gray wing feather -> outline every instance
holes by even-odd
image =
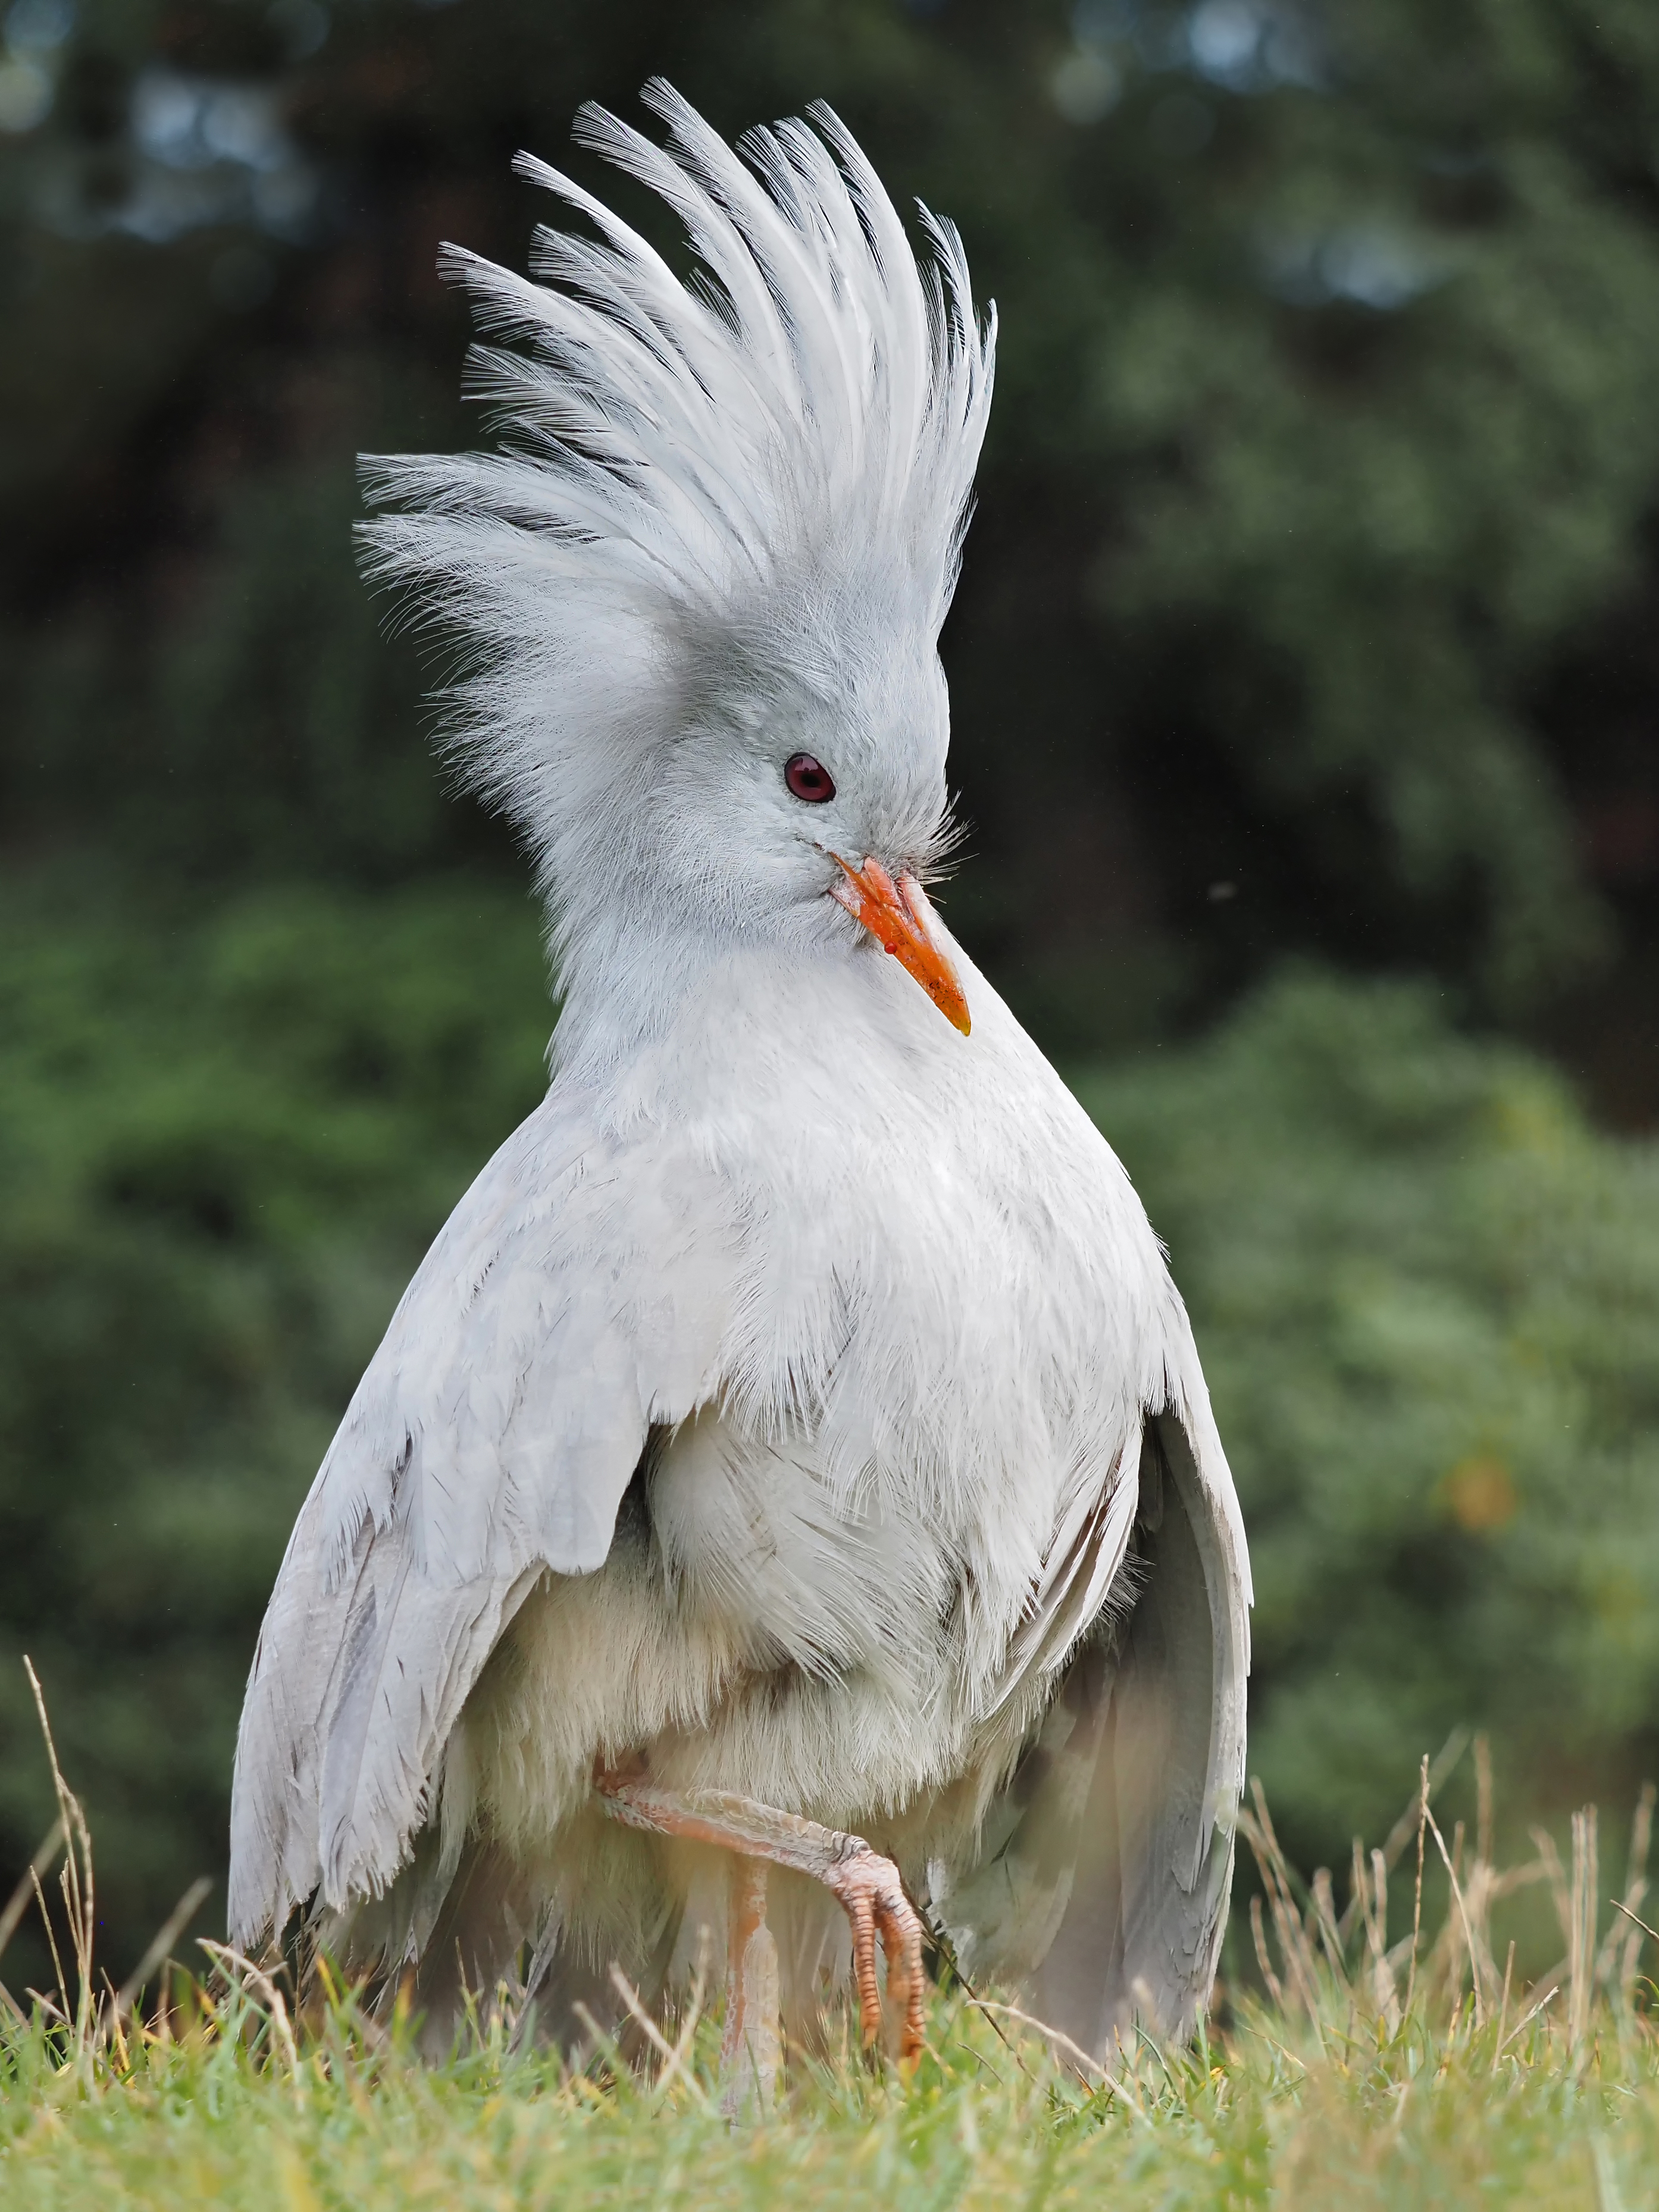
[[[951,1892],[945,1912],[965,1962],[1023,1985],[1034,2011],[1103,2057],[1133,2020],[1176,2039],[1190,2035],[1207,2002],[1218,1959],[1231,1876],[1235,1820],[1243,1779],[1250,1585],[1235,1494],[1194,1354],[1176,1382],[1169,1410],[1148,1417],[1140,1453],[1127,1618],[1103,1612],[1095,1632],[1073,1649],[1042,1726],[986,1820],[982,1857],[970,1878]]]
[[[1044,1569],[1024,1618],[1011,1640],[1005,1672],[992,1711],[1000,1711],[1030,1679],[1053,1675],[1066,1663],[1080,1638],[1100,1617],[1120,1577],[1129,1546],[1139,1493],[1142,1431],[1139,1423],[1115,1450],[1085,1472],[1050,1542]]]
[[[1079,1698],[1097,1732],[1093,1770],[1081,1811],[1067,1895],[1051,1945],[1029,1984],[1034,2008],[1088,2050],[1103,2056],[1136,2018],[1157,2033],[1182,2039],[1191,2033],[1209,1997],[1231,1886],[1237,1786],[1218,1771],[1237,1741],[1241,1784],[1243,1680],[1217,1679],[1228,1625],[1214,1619],[1205,1569],[1202,1495],[1193,1479],[1185,1432],[1167,1417],[1155,1425],[1163,1466],[1164,1503],[1155,1527],[1143,1527],[1144,1583],[1112,1664],[1096,1667],[1079,1686]]]
[[[728,1297],[731,1249],[720,1235],[724,1208],[699,1165],[655,1148],[629,1156],[556,1091],[484,1169],[422,1264],[365,1375],[297,1520],[255,1653],[239,1736],[233,1796],[230,1923],[237,1940],[253,1940],[316,1892],[333,1909],[386,1889],[427,1817],[449,1733],[491,1649],[541,1574],[591,1572],[607,1556],[617,1506],[653,1423],[683,1419],[708,1391]]]

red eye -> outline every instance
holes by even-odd
[[[816,804],[826,802],[836,796],[836,786],[831,776],[817,760],[809,754],[801,752],[792,757],[785,764],[784,776],[787,786],[792,794],[804,802]]]

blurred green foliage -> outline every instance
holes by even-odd
[[[445,793],[422,742],[418,661],[383,638],[351,569],[354,454],[477,438],[455,398],[465,324],[432,270],[444,236],[519,266],[544,204],[507,172],[521,144],[606,182],[565,140],[581,99],[620,107],[662,70],[726,130],[828,96],[902,195],[950,211],[1003,321],[1000,390],[961,594],[945,640],[972,857],[951,891],[951,921],[1084,1090],[1172,1242],[1250,1516],[1261,1589],[1255,1754],[1301,1857],[1342,1855],[1352,1826],[1376,1832],[1453,1720],[1491,1725],[1509,1788],[1540,1805],[1626,1784],[1652,1752],[1658,1201],[1651,1149],[1598,1133],[1556,1076],[1492,1030],[1565,1049],[1626,1121],[1659,1111],[1659,12],[1641,0],[630,0],[601,9],[568,0],[9,0],[0,30],[0,1880],[21,1864],[48,1813],[14,1650],[33,1650],[98,1833],[118,1966],[196,1871],[220,1865],[231,1732],[260,1607],[295,1504],[410,1268],[470,1176],[536,1096],[549,1012],[521,864],[496,826]]]

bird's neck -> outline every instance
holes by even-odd
[[[561,962],[563,1005],[550,1055],[554,1079],[604,1095],[603,1112],[621,1121],[712,1117],[727,1127],[782,1114],[795,1125],[846,1132],[869,1118],[881,1142],[892,1148],[895,1100],[929,1097],[934,1119],[962,1090],[969,1048],[901,966],[852,932],[824,927],[825,915],[804,907],[765,936],[673,930],[653,937],[629,923],[585,930]],[[973,1048],[976,1065],[991,1040]]]
[[[764,957],[764,948],[678,927],[643,927],[637,915],[613,916],[602,914],[585,916],[580,933],[568,933],[557,950],[557,975],[562,1005],[549,1058],[554,1075],[584,1085],[605,1085],[630,1067],[654,1058],[684,1022],[689,1007],[716,1006],[727,994],[720,988],[721,979]]]

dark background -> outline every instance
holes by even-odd
[[[1117,1144],[1175,1251],[1251,1522],[1260,1578],[1254,1753],[1294,1854],[1345,1863],[1353,1826],[1376,1838],[1454,1725],[1488,1728],[1513,1821],[1601,1793],[1613,1812],[1659,1760],[1659,15],[1648,0],[782,0],[708,6],[533,0],[11,0],[0,65],[0,1881],[10,1881],[50,1815],[18,1652],[32,1650],[94,1828],[111,1968],[118,1977],[191,1876],[220,1871],[234,1717],[264,1594],[318,1455],[416,1258],[471,1173],[537,1097],[550,1016],[524,863],[499,825],[447,790],[424,745],[419,654],[385,636],[351,567],[357,452],[453,447],[481,434],[457,402],[465,319],[433,265],[445,238],[523,267],[532,225],[556,213],[507,172],[520,145],[572,167],[672,243],[642,200],[567,145],[574,107],[594,96],[639,121],[638,86],[660,70],[727,132],[828,97],[894,191],[952,214],[1004,324],[998,398],[947,657],[969,849],[950,915]]]

